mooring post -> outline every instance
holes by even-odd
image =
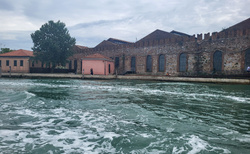
[[[9,77],[11,77],[11,66],[9,66]]]
[[[82,79],[84,79],[84,68],[82,71]]]

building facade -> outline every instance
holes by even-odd
[[[87,56],[82,59],[82,74],[91,75],[113,75],[114,73],[114,63],[112,59],[104,56],[100,54],[95,54]]]
[[[113,59],[115,63],[115,68],[119,75],[128,72],[133,72],[142,75],[160,75],[183,76],[243,76],[249,73],[245,70],[250,66],[250,18],[220,32],[207,33],[206,35],[201,34],[191,36],[177,31],[168,32],[157,30],[146,36],[140,40],[134,43],[124,41],[124,42],[117,44],[108,40],[101,43],[93,48],[87,48],[79,50],[74,54],[73,58],[79,67],[81,64],[81,59],[86,56],[94,53],[98,53]],[[77,68],[77,72],[81,74],[81,68]]]
[[[4,73],[10,72],[17,73],[29,73],[30,71],[30,58],[33,57],[33,52],[31,51],[25,50],[19,49],[21,50],[17,50],[6,53],[0,54],[0,63],[1,71]]]

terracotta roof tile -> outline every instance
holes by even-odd
[[[34,55],[33,56],[33,51],[23,50],[24,49],[20,49],[18,50],[17,50],[1,54],[0,53],[0,57],[33,57]]]

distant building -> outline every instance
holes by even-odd
[[[115,64],[115,69],[118,74],[124,74],[127,72],[134,72],[139,75],[153,75],[160,76],[164,75],[177,76],[200,76],[204,77],[215,76],[244,76],[249,75],[246,68],[250,67],[250,18],[249,18],[241,22],[219,32],[215,32],[203,34],[191,35],[176,31],[167,32],[160,30],[156,30],[142,38],[134,43],[110,38],[112,39],[105,40],[93,48],[78,49],[73,56],[75,64],[81,64],[81,58],[98,53],[107,57],[113,57]],[[77,72],[80,73],[82,68],[76,67]]]
[[[114,74],[114,61],[110,58],[104,56],[100,54],[95,54],[87,56],[83,58],[82,59],[82,73],[86,75],[110,75]]]
[[[32,51],[25,50],[19,49],[21,50],[17,50],[6,53],[0,54],[0,66],[3,73],[9,72],[9,71],[17,73],[29,73],[30,71],[30,58],[34,56]]]

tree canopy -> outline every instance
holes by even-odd
[[[5,53],[13,51],[9,49],[11,48],[1,48],[0,54],[1,53]]]
[[[70,36],[69,32],[64,23],[59,21],[55,22],[53,21],[49,21],[49,22],[42,25],[40,29],[31,34],[31,37],[33,41],[34,45],[32,48],[33,51],[36,59],[46,63],[51,63],[53,68],[58,65],[65,65],[67,61],[67,58],[72,55],[73,51],[73,47],[75,44],[76,40]]]

